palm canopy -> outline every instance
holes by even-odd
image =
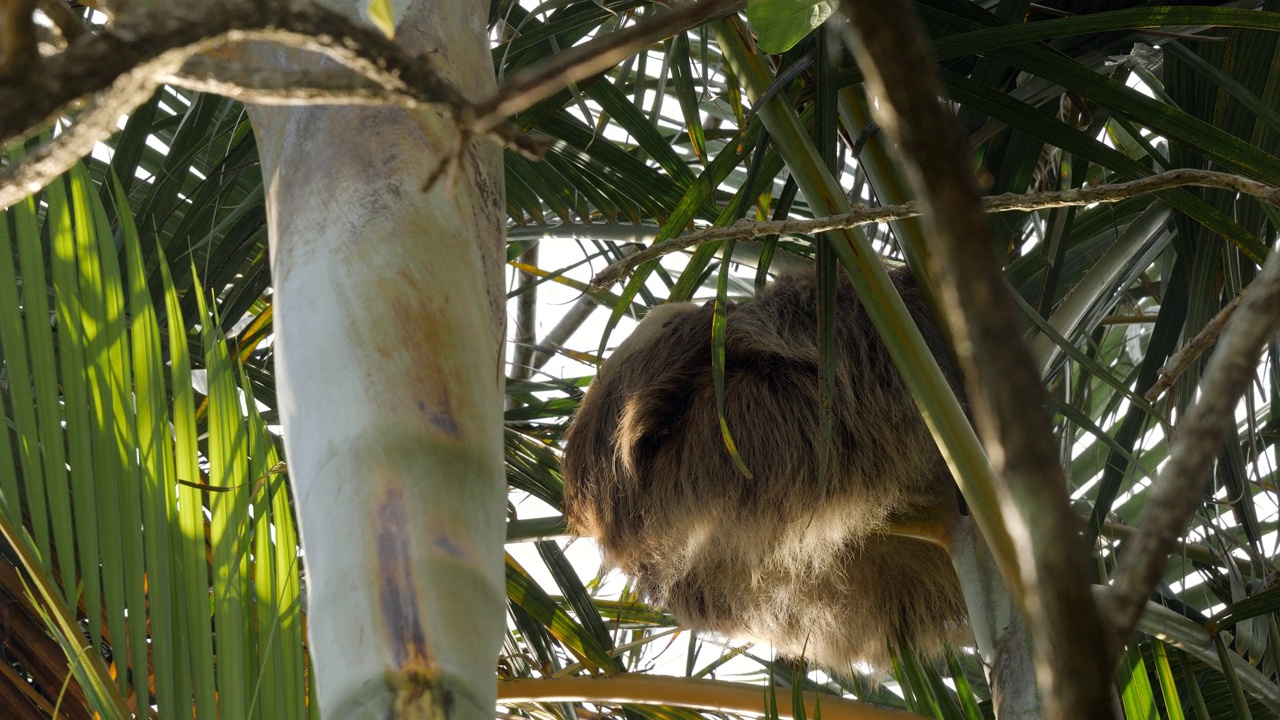
[[[17,549],[6,562],[36,572],[55,605],[83,584],[83,605],[48,620],[65,643],[83,626],[112,667],[82,665],[69,701],[74,713],[155,703],[164,717],[187,705],[246,716],[295,717],[307,713],[295,539],[270,427],[277,422],[264,194],[251,127],[240,105],[218,97],[165,88],[133,114],[108,146],[35,202],[5,212],[17,262],[8,283],[22,292],[0,319],[29,333],[5,336],[5,410],[17,444],[0,446],[4,496],[28,499],[4,507]],[[688,716],[695,707],[733,707],[733,686],[695,684],[690,678],[731,678],[865,698],[933,717],[982,717],[991,703],[981,671],[961,648],[942,667],[920,662],[904,647],[888,685],[773,660],[766,648],[725,647],[714,638],[672,636],[675,621],[614,576],[583,566],[591,551],[563,539],[554,512],[563,497],[555,445],[601,355],[635,317],[663,301],[748,296],[770,269],[818,256],[813,234],[767,235],[757,243],[709,242],[641,266],[621,284],[588,289],[592,274],[645,244],[736,221],[820,217],[802,179],[830,165],[852,201],[890,206],[910,199],[907,183],[873,123],[861,76],[834,33],[764,29],[759,45],[744,18],[733,15],[665,39],[601,75],[570,85],[515,116],[518,127],[553,140],[540,162],[506,151],[512,313],[506,439],[507,474],[516,511],[508,527],[508,631],[498,668],[509,713],[567,716],[584,710],[530,679],[606,674],[619,684],[582,685],[594,709],[632,716]],[[1077,188],[1137,179],[1176,168],[1211,169],[1280,187],[1280,16],[1269,2],[1230,7],[999,3],[932,0],[916,4],[988,194]],[[1099,581],[1106,581],[1169,451],[1171,430],[1195,396],[1205,358],[1193,356],[1159,397],[1144,398],[1173,354],[1203,334],[1256,275],[1278,228],[1275,207],[1225,189],[1174,188],[1109,203],[993,215],[996,240],[1034,340],[1076,511],[1086,520]],[[1265,717],[1280,714],[1275,546],[1274,348],[1268,348],[1179,555],[1169,563],[1158,595],[1168,608],[1127,647],[1116,682],[1128,717]],[[178,432],[152,461],[160,474],[185,462],[202,481],[178,486],[185,517],[160,492],[138,508],[33,503],[39,463],[23,464],[24,438],[61,435],[43,416],[64,420],[71,499],[83,503],[106,438],[87,411],[103,404],[116,367],[129,367]],[[495,67],[501,79],[589,38],[664,12],[658,4],[628,1],[540,4],[496,1],[489,17]],[[6,697],[30,717],[48,716],[64,675],[47,664],[49,637],[16,633],[7,639]],[[133,346],[34,330],[46,281],[53,298],[78,285],[85,317],[131,327]],[[916,219],[863,228],[879,253],[918,266],[929,243]],[[174,598],[142,594],[143,564],[170,551],[185,558]],[[183,532],[126,543],[145,513]],[[247,658],[237,673],[213,662],[209,636],[217,627],[219,653]],[[138,482],[146,460],[123,458],[116,483]],[[654,666],[673,677],[642,686],[623,685]],[[88,257],[103,258],[102,286],[83,278]],[[59,237],[83,259],[59,269]],[[23,599],[24,584],[10,571],[3,592]],[[244,638],[227,639],[229,618],[244,618]],[[95,241],[73,239],[68,228],[93,225]],[[192,393],[187,363],[208,381]],[[233,410],[243,395],[254,399],[248,418]],[[644,696],[657,706],[608,700]],[[155,329],[135,325],[158,310]]]
[[[1137,8],[1091,15],[1088,8],[1041,9],[1000,5],[991,12],[968,3],[920,3],[946,91],[955,105],[991,194],[1075,187],[1132,179],[1175,168],[1215,168],[1274,183],[1244,166],[1272,160],[1268,76],[1274,36],[1265,29],[1196,29],[1237,10],[1210,8]],[[1197,335],[1250,280],[1274,237],[1274,208],[1218,191],[1180,190],[1108,204],[992,216],[1010,282],[1021,297],[1028,324],[1044,328],[1036,341],[1076,508],[1089,523],[1102,578],[1109,571],[1114,543],[1126,536],[1145,505],[1150,480],[1168,452],[1166,431],[1195,396],[1200,358],[1156,402],[1141,398],[1172,353]],[[712,29],[679,36],[611,74],[560,94],[562,118],[578,117],[581,141],[528,112],[520,122],[560,139],[550,153],[590,159],[615,129],[629,134],[637,179],[666,170],[671,147],[699,178],[668,217],[654,217],[657,240],[676,236],[686,225],[813,215],[796,192],[795,176],[808,171],[786,155],[787,138],[760,131],[759,100],[734,62],[732,36]],[[1244,600],[1270,552],[1265,517],[1273,503],[1264,488],[1270,470],[1263,440],[1269,383],[1262,376],[1240,419],[1240,443],[1228,443],[1215,470],[1214,491],[1189,533],[1187,552],[1170,565],[1160,594],[1184,615],[1202,622]],[[870,122],[859,74],[850,60],[824,50],[816,33],[773,59],[763,97],[787,97],[806,132],[819,135],[825,111],[835,114],[845,188],[854,199],[886,205],[908,200],[906,185]],[[611,218],[643,219],[645,197],[623,191],[619,164],[601,157],[592,191],[569,194],[579,206],[550,204],[559,222],[604,263],[620,258]],[[1129,712],[1141,714],[1143,692],[1164,713],[1175,701],[1196,712],[1196,694],[1216,698],[1212,716],[1229,713],[1227,686],[1205,675],[1188,690],[1184,675],[1157,672],[1187,660],[1181,650],[1150,641],[1134,645],[1124,671]],[[618,299],[647,306],[665,299],[711,298],[725,248],[705,244],[663,266],[642,265]],[[559,382],[548,381],[507,416],[553,436],[530,413],[568,414]],[[914,220],[866,229],[878,248],[890,258],[926,245]],[[546,233],[544,208],[520,205],[524,187],[542,180],[512,170],[508,204],[522,209],[530,229],[517,225],[508,235],[515,240]],[[749,267],[784,253],[813,254],[811,238],[766,238],[761,248],[732,248]],[[511,484],[556,506],[559,497],[550,474],[531,473],[526,459]],[[661,145],[627,119],[635,109],[650,119],[675,110],[681,111]],[[603,618],[616,629],[639,626],[609,604]],[[597,330],[567,347],[588,353],[601,347]],[[741,294],[755,271],[732,273],[730,294]],[[631,667],[644,667],[658,651],[627,650]],[[540,340],[539,347],[566,345],[563,326]],[[1238,11],[1249,28],[1262,28],[1263,13]],[[516,294],[535,292],[546,280],[530,278]],[[919,675],[911,692],[937,697]],[[556,574],[567,603],[580,594]],[[567,272],[584,281],[589,275],[565,261]],[[823,72],[837,77],[824,98]],[[1158,17],[1170,24],[1142,33]],[[689,659],[686,671],[697,674],[701,665]]]

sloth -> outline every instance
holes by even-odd
[[[945,549],[929,542],[885,533],[894,521],[955,516],[959,509],[953,480],[903,380],[846,277],[838,284],[835,378],[830,458],[825,480],[820,480],[819,351],[816,272],[785,273],[751,301],[728,305],[725,347],[724,409],[728,430],[750,474],[741,473],[725,446],[716,407],[711,358],[712,303],[655,306],[601,366],[564,436],[565,515],[572,531],[597,539],[608,562],[633,577],[644,596],[671,611],[685,626],[731,639],[769,643],[784,657],[803,657],[844,675],[857,663],[882,672],[890,666],[890,649],[905,644],[930,659],[966,638],[966,614],[958,581]],[[957,392],[960,378],[910,270],[896,267],[889,273],[930,349]]]

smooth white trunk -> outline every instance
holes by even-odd
[[[502,553],[505,492],[501,434],[503,298],[502,268],[503,196],[501,150],[488,142],[476,142],[465,155],[455,185],[444,182],[425,195],[420,188],[425,177],[458,141],[452,123],[432,112],[410,114],[393,107],[252,108],[267,189],[275,302],[275,342],[278,401],[305,552],[310,647],[323,717],[492,717],[495,696],[494,665],[504,627]],[[460,0],[413,4],[398,31],[400,42],[429,54],[459,87],[478,94],[494,87],[481,4]],[[262,47],[254,55],[288,66],[319,63],[314,59]]]

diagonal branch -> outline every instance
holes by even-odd
[[[1113,649],[1123,646],[1146,606],[1147,597],[1163,575],[1166,563],[1194,510],[1200,505],[1205,480],[1229,430],[1235,427],[1235,407],[1253,379],[1262,347],[1280,327],[1280,254],[1273,250],[1222,334],[1202,377],[1198,401],[1178,426],[1178,439],[1166,464],[1155,481],[1153,493],[1145,509],[1135,536],[1124,544],[1114,583],[1104,602],[1111,629],[1109,640]]]
[[[1144,394],[1143,399],[1153,403],[1167,390],[1172,387],[1179,377],[1206,351],[1212,346],[1227,323],[1249,292],[1249,286],[1242,290],[1229,302],[1201,329],[1199,333],[1174,354],[1158,371],[1158,379]]]
[[[745,0],[705,0],[681,6],[670,12],[648,19],[626,29],[604,35],[553,56],[549,61],[516,74],[504,83],[492,98],[478,104],[475,108],[475,128],[483,130],[547,97],[568,85],[612,68],[657,40],[663,39],[736,11],[745,6]]]
[[[942,106],[936,76],[911,4],[905,0],[841,0],[856,37],[855,55],[865,77],[877,121],[895,142],[913,188],[925,203],[933,256],[928,269],[937,286],[965,380],[965,387],[983,444],[1000,479],[998,500],[1017,548],[1023,590],[1022,603],[1032,631],[1036,676],[1044,702],[1045,716],[1053,720],[1113,717],[1110,664],[1097,606],[1091,595],[1088,553],[1079,535],[1079,519],[1072,513],[1050,421],[1042,401],[1044,392],[1028,348],[1021,340],[1019,317],[1009,298],[980,203],[977,184],[958,123]]]

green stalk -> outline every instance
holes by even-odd
[[[865,237],[853,228],[830,232],[831,245],[911,391],[997,561],[1006,583],[1015,588],[1020,586],[1014,549],[998,507],[994,474],[969,421],[893,285],[880,258]],[[793,110],[779,95],[756,109],[815,215],[846,213],[851,209],[842,190],[825,165]],[[712,25],[728,66],[754,100],[762,96],[774,78],[759,56],[749,49],[741,22],[731,16]]]

